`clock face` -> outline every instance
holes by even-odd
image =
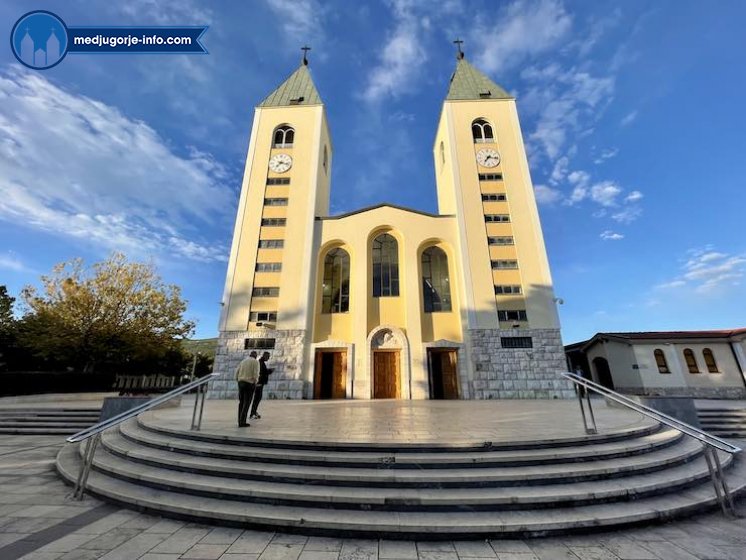
[[[491,168],[496,167],[500,162],[500,157],[499,153],[495,150],[491,149],[481,149],[477,152],[476,157],[477,161],[481,166]]]
[[[287,171],[291,168],[292,164],[292,160],[291,156],[287,154],[281,153],[282,154],[277,154],[272,157],[269,162],[269,168],[274,172],[279,173],[283,173]]]

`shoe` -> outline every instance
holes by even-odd
[[[255,419],[256,420],[261,419],[261,416],[257,414],[254,414],[250,416],[251,419]]]
[[[241,427],[249,427],[250,425],[249,423],[246,423],[242,424],[238,424],[239,429]]]

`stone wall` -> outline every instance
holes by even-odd
[[[707,399],[746,399],[746,388],[742,387],[699,387],[683,386],[681,387],[615,387],[615,391],[625,394],[641,396],[685,397]]]
[[[514,330],[492,329],[472,329],[467,332],[473,369],[472,398],[479,399],[512,399],[575,398],[575,392],[572,383],[560,377],[561,373],[567,370],[561,337],[559,329],[526,329]],[[532,337],[533,348],[502,348],[501,337],[528,337]]]
[[[234,378],[235,370],[242,359],[249,355],[252,349],[244,350],[246,338],[275,338],[275,348],[266,350],[271,354],[267,365],[274,370],[264,391],[264,399],[302,399],[304,390],[303,361],[306,336],[306,330],[289,330],[255,329],[248,331],[229,331],[221,332],[218,341],[213,371],[222,375],[210,384],[207,398],[217,398],[224,399],[237,397],[237,385]],[[256,351],[259,357],[265,350],[257,349]]]

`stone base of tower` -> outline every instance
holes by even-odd
[[[209,385],[208,398],[218,399],[237,398],[237,384],[234,378],[236,367],[253,350],[260,356],[264,350],[260,349],[245,349],[245,339],[274,339],[274,348],[266,350],[272,354],[267,366],[274,370],[264,391],[263,399],[302,399],[304,394],[303,365],[304,350],[306,343],[306,330],[282,330],[256,329],[245,331],[222,331],[219,336],[213,371],[222,375]]]
[[[514,330],[492,329],[473,329],[468,332],[471,359],[473,367],[472,398],[479,399],[536,399],[571,398],[575,397],[575,391],[569,382],[560,377],[560,373],[567,370],[564,350],[559,329],[528,329]],[[513,337],[531,337],[532,348],[504,348],[501,339]]]

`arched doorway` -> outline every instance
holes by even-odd
[[[605,358],[599,357],[595,357],[592,362],[595,372],[596,372],[597,382],[607,388],[613,390],[614,386],[613,381],[608,362]]]
[[[369,334],[368,340],[370,356],[369,367],[371,390],[371,399],[389,399],[408,398],[410,394],[409,381],[409,351],[406,338],[401,329],[391,326],[379,326]]]

